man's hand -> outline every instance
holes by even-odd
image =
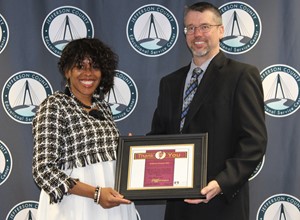
[[[221,189],[217,181],[213,180],[212,181],[208,183],[208,185],[201,190],[201,194],[206,196],[206,199],[185,199],[184,201],[190,204],[208,203],[210,200],[220,193],[221,193]]]

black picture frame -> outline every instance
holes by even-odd
[[[115,189],[122,194],[126,198],[132,200],[165,199],[184,198],[204,198],[200,191],[207,183],[207,159],[208,137],[208,133],[201,133],[197,134],[164,135],[134,136],[120,136],[118,149],[116,166]],[[170,186],[164,187],[166,186],[134,187],[132,189],[130,182],[134,183],[141,181],[136,178],[131,178],[131,175],[139,175],[138,172],[132,172],[135,170],[144,170],[144,176],[139,177],[145,183],[149,178],[145,175],[148,173],[148,169],[144,168],[141,169],[140,165],[133,165],[141,161],[135,162],[132,156],[136,157],[137,153],[133,153],[133,149],[151,150],[170,149],[174,150],[185,149],[187,145],[187,149],[191,149],[186,154],[188,159],[184,159],[185,164],[193,164],[188,167],[188,171],[191,175],[192,181],[186,181],[191,183],[191,185],[180,187]],[[173,180],[175,175],[179,174],[180,177],[184,172],[176,172],[176,167],[173,176]],[[136,179],[137,181],[131,180]]]

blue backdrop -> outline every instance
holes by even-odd
[[[73,39],[81,37],[97,37],[109,45],[119,56],[119,67],[116,75],[114,88],[106,98],[111,104],[115,119],[122,135],[127,135],[129,131],[137,135],[145,135],[150,129],[151,119],[156,105],[159,81],[161,77],[190,62],[191,56],[186,46],[183,31],[183,7],[196,2],[188,0],[132,0],[128,1],[90,0],[46,0],[42,1],[28,0],[19,1],[15,0],[6,1],[0,0],[0,84],[1,92],[0,119],[1,123],[0,144],[0,219],[35,219],[36,209],[38,205],[39,189],[33,181],[31,172],[32,150],[33,146],[31,128],[31,122],[35,109],[43,99],[53,92],[62,88],[62,81],[57,69],[57,63],[62,49],[66,43]],[[300,24],[297,18],[299,13],[300,2],[296,0],[254,0],[238,1],[210,0],[221,9],[226,31],[224,41],[220,44],[221,48],[229,57],[255,65],[260,69],[264,89],[266,120],[269,139],[267,151],[264,159],[250,178],[251,206],[251,219],[300,219],[300,146],[299,142],[300,126],[300,115],[298,110],[300,103],[300,74],[299,49]],[[139,218],[143,220],[163,219],[164,209],[164,201],[136,201]]]

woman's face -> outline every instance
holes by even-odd
[[[90,59],[86,58],[85,58],[80,65],[76,65],[70,70],[65,73],[65,75],[68,81],[69,81],[69,85],[72,92],[76,97],[78,99],[82,101],[85,100],[89,100],[91,99],[94,92],[99,85],[101,80],[101,75],[102,75],[99,67],[94,65]]]

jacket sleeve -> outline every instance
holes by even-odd
[[[33,158],[32,171],[34,180],[38,186],[44,190],[50,197],[50,203],[61,201],[63,195],[67,193],[68,189],[73,187],[76,182],[59,169],[58,162],[62,153],[61,147],[63,144],[63,139],[62,132],[64,120],[58,106],[55,102],[52,96],[41,104],[32,123],[33,125],[33,139],[34,143],[33,152]]]
[[[149,135],[161,134],[165,134],[167,131],[166,132],[166,127],[168,123],[163,115],[165,111],[164,106],[167,107],[165,97],[167,97],[168,91],[166,84],[165,82],[164,84],[164,78],[162,78],[160,82],[159,89],[159,94],[157,104],[157,106],[154,113],[152,121],[151,130],[148,134]]]
[[[216,179],[228,201],[232,200],[238,193],[240,188],[246,183],[251,175],[262,160],[266,150],[267,140],[267,133],[265,124],[264,105],[262,84],[258,70],[254,67],[249,67],[244,70],[243,74],[241,74],[234,96],[233,111],[233,143],[235,151],[234,155],[225,161],[225,169],[217,175]]]

